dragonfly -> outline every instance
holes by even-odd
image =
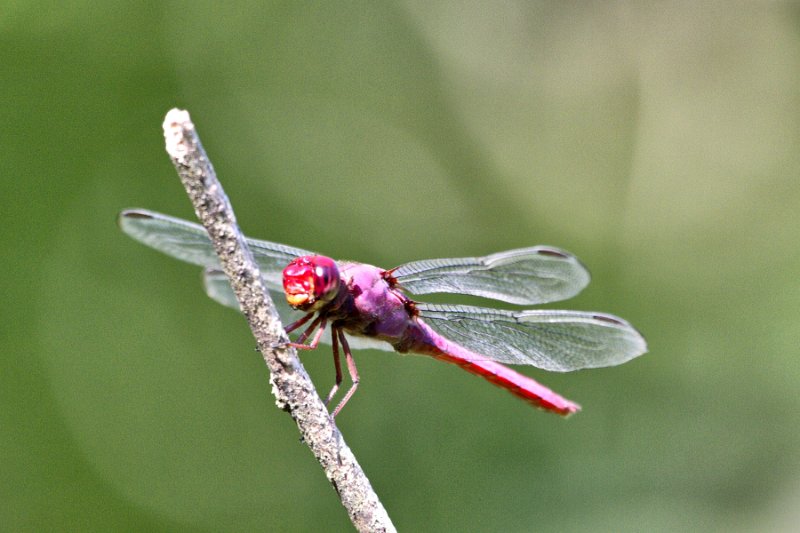
[[[324,403],[328,405],[344,380],[340,358],[344,357],[352,384],[331,414],[335,417],[355,393],[360,380],[351,349],[373,349],[425,355],[459,366],[543,410],[566,416],[579,411],[581,407],[527,376],[504,365],[530,365],[548,371],[560,372],[619,365],[647,352],[646,340],[628,321],[608,313],[541,309],[510,310],[464,305],[441,305],[413,300],[409,295],[444,293],[477,296],[524,307],[567,299],[579,293],[590,281],[589,273],[577,258],[564,250],[548,246],[537,246],[500,252],[482,257],[447,258],[413,261],[388,270],[355,261],[338,261],[313,252],[278,243],[247,238],[247,243],[261,270],[263,282],[271,295],[288,334],[307,326],[291,345],[299,349],[315,349],[321,341],[332,346],[336,380]],[[239,304],[203,226],[145,209],[132,209],[121,212],[118,220],[122,231],[137,241],[177,259],[204,267],[204,288],[209,297],[226,306],[239,310]]]

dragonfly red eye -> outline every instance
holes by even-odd
[[[292,261],[283,271],[283,283],[288,303],[294,307],[307,310],[319,302],[326,303],[334,298],[339,288],[339,272],[336,263],[330,258],[323,256],[302,256]]]

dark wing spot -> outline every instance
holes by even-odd
[[[556,257],[562,258],[566,259],[571,257],[561,251],[550,249],[545,248],[537,250],[537,253],[541,255]]]
[[[607,315],[595,314],[591,317],[598,320],[608,322],[614,324],[623,326],[627,324],[626,323],[614,317]]]
[[[142,219],[151,219],[153,218],[150,214],[129,210],[121,212],[121,216],[125,218]]]

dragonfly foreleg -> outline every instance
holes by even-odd
[[[284,328],[285,332],[288,334],[294,331],[307,322],[316,314],[312,312],[307,314],[298,320],[292,323]],[[278,342],[271,345],[272,348],[285,348],[289,346],[294,346],[293,342],[285,343]],[[258,347],[256,347],[256,351],[260,351]]]
[[[338,338],[341,343],[344,353],[352,383],[351,387],[337,406],[332,414],[334,418],[339,413],[355,392],[359,383],[359,376],[351,350],[342,330],[337,328],[332,331],[332,336],[338,336]]]
[[[311,350],[316,349],[327,324],[327,319],[320,315],[311,323],[295,342],[290,342],[289,345],[297,349],[306,350]],[[317,330],[310,342],[306,344],[305,342],[315,329]]]
[[[307,314],[298,320],[289,325],[284,328],[287,334],[294,331],[307,322],[316,314],[312,312]]]

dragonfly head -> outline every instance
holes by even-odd
[[[292,307],[305,311],[317,311],[324,305],[334,299],[338,292],[340,281],[339,269],[333,259],[323,256],[303,256],[293,260],[283,271],[283,285],[287,300]]]

